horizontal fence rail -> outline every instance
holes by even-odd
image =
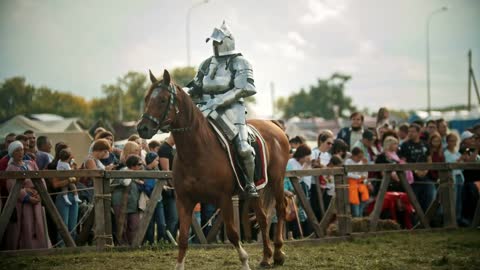
[[[291,181],[300,204],[307,214],[307,219],[317,237],[325,237],[327,228],[334,215],[338,223],[338,231],[340,236],[352,234],[352,220],[350,208],[347,176],[349,172],[384,172],[376,199],[373,212],[369,215],[370,225],[370,231],[375,232],[380,215],[384,197],[386,193],[388,185],[391,181],[390,172],[397,172],[402,186],[416,212],[419,222],[415,228],[429,228],[429,222],[438,208],[442,206],[444,227],[456,228],[455,208],[451,170],[480,170],[480,163],[410,163],[406,164],[384,164],[352,165],[327,168],[289,171],[285,174]],[[149,179],[158,179],[157,183],[140,221],[139,229],[132,245],[137,247],[141,245],[150,221],[163,188],[172,177],[172,171],[123,171],[79,170],[65,171],[45,170],[41,171],[16,171],[0,172],[0,182],[9,179],[17,179],[1,212],[0,219],[0,241],[2,240],[11,215],[13,211],[24,179],[31,179],[42,198],[42,204],[52,218],[67,247],[77,247],[52,200],[41,180],[55,178],[63,179],[71,177],[93,179],[94,200],[94,210],[91,217],[86,218],[85,230],[95,229],[95,240],[97,249],[101,250],[113,245],[112,233],[111,196],[110,179],[122,178]],[[406,179],[404,171],[434,170],[439,172],[439,179],[437,197],[427,210],[423,212],[412,189]],[[320,197],[319,207],[322,215],[321,221],[317,219],[307,198],[300,185],[299,178],[307,176],[321,176],[329,175],[334,177],[335,187],[335,194],[326,210],[323,202],[319,185],[315,185]],[[194,217],[192,228],[201,244],[213,243],[221,229],[223,219],[221,213],[212,221],[212,228],[207,236],[203,234],[202,229]],[[250,228],[245,223],[249,222],[248,215],[248,206],[243,205],[243,211],[239,210],[243,196],[233,196],[235,212],[235,220],[238,232],[242,226],[246,241],[251,239]],[[480,200],[476,208],[472,226],[478,226],[480,222]],[[123,225],[122,220],[117,220],[117,233],[121,233]],[[79,236],[81,239],[82,231]]]

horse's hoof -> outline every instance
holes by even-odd
[[[277,266],[283,266],[285,261],[285,257],[283,255],[283,257],[276,259],[274,259],[274,265]]]
[[[271,264],[268,262],[263,261],[263,262],[260,263],[260,267],[263,268],[272,268],[272,264]]]
[[[284,264],[286,256],[285,255],[283,252],[280,252],[279,255],[275,256],[274,257],[274,265],[277,266],[282,266]]]

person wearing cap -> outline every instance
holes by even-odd
[[[461,141],[461,147],[474,148],[475,146],[475,136],[471,131],[467,130],[463,132],[460,137]]]
[[[147,229],[144,242],[147,242],[152,245],[155,241],[160,242],[158,241],[166,239],[166,226],[164,210],[161,193],[155,208],[153,216]],[[146,164],[145,169],[151,171],[159,171],[158,164],[159,166],[159,157],[157,153],[153,152],[147,152],[145,159]],[[150,199],[152,194],[152,193],[158,179],[145,179],[144,182],[145,188],[145,192]],[[155,240],[155,225],[156,225],[156,229],[157,235]]]
[[[34,249],[47,248],[51,246],[50,240],[46,234],[45,223],[40,196],[31,179],[25,179],[23,180],[16,206],[16,210],[10,219],[5,236],[6,249],[10,250],[23,249]],[[6,171],[38,171],[38,167],[34,161],[27,160],[23,160],[24,156],[24,147],[21,141],[13,141],[8,148],[8,154],[10,158]],[[9,193],[14,186],[17,180],[15,179],[7,179],[7,188]],[[42,179],[43,185],[46,184]]]
[[[374,136],[373,132],[369,130],[365,130],[362,135],[362,139],[358,141],[354,144],[353,148],[357,147],[361,149],[363,153],[363,155],[369,163],[373,161],[372,157],[370,154],[369,148],[373,146],[372,145],[374,141]]]

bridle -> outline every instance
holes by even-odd
[[[180,132],[187,131],[191,129],[191,127],[175,128],[171,128],[170,126],[173,121],[169,118],[167,119],[169,113],[172,108],[175,108],[175,114],[179,113],[176,94],[176,87],[171,83],[168,85],[162,83],[155,87],[153,91],[159,87],[161,92],[161,90],[166,88],[170,94],[168,100],[168,106],[162,114],[161,118],[155,117],[147,113],[143,113],[141,117],[150,121],[156,124],[156,131],[160,130],[164,132]],[[168,122],[168,124],[161,126],[164,122]]]

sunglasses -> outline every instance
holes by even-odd
[[[333,143],[331,142],[327,142],[327,145],[333,145]]]

